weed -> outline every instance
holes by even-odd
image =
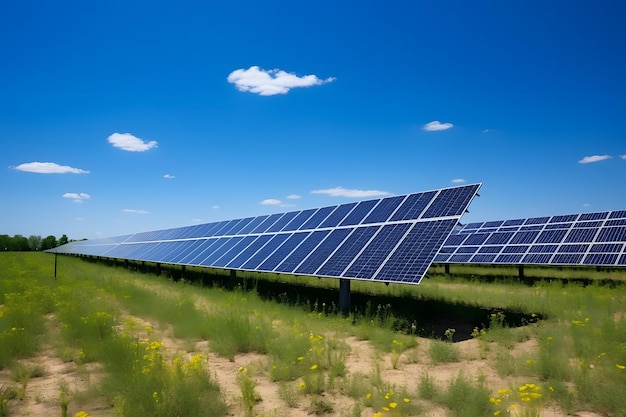
[[[252,411],[255,404],[262,400],[256,390],[255,391],[256,383],[251,377],[247,369],[241,366],[238,370],[236,379],[242,395],[242,400],[246,416],[250,417],[253,415]]]
[[[457,362],[460,360],[460,352],[459,348],[455,345],[447,341],[431,340],[428,350],[428,354],[433,364]]]

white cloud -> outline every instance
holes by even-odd
[[[167,179],[172,179],[176,177],[173,175],[167,174],[166,173],[163,177]]]
[[[337,187],[329,189],[314,190],[310,193],[317,194],[326,194],[335,197],[348,197],[353,198],[368,197],[383,196],[391,194],[384,191],[372,190],[368,190],[346,189],[342,187]]]
[[[127,213],[140,214],[149,214],[150,212],[145,210],[129,209],[123,209],[122,211]]]
[[[89,171],[71,167],[59,165],[55,163],[49,162],[33,162],[29,163],[23,163],[13,168],[20,171],[47,174],[62,174],[67,173],[80,174],[84,174],[89,173]]]
[[[495,129],[486,129],[482,130],[482,133],[489,133],[495,131]]]
[[[227,78],[228,82],[234,84],[239,91],[255,93],[264,96],[268,96],[280,94],[287,94],[292,88],[305,87],[320,85],[334,81],[335,77],[331,77],[324,79],[320,79],[314,75],[307,75],[300,77],[292,73],[288,73],[280,69],[265,70],[261,69],[257,66],[252,66],[248,69],[238,69],[230,73]]]
[[[83,193],[65,193],[62,197],[72,199],[74,203],[81,203],[85,200],[90,198],[91,197],[89,194]]]
[[[218,209],[221,207],[218,205],[213,205],[212,208],[214,209]]]
[[[300,195],[292,194],[288,196],[285,198],[293,200],[296,199],[300,199],[301,197]]]
[[[458,179],[454,179],[453,178],[452,183],[465,183],[466,181],[467,180],[460,178],[456,178]]]
[[[275,199],[266,199],[260,202],[261,205],[279,205],[283,203],[279,200]]]
[[[624,155],[620,155],[620,158],[626,160],[626,154]]]
[[[447,130],[455,126],[451,123],[441,123],[438,121],[433,121],[423,125],[422,129],[426,131],[438,131]]]
[[[107,140],[115,147],[124,150],[134,152],[143,152],[151,149],[157,147],[157,141],[151,141],[147,142],[141,139],[136,137],[129,133],[119,134],[121,133],[114,133],[109,136]]]
[[[579,163],[584,164],[597,162],[605,160],[612,158],[610,155],[595,155],[591,156],[586,156],[582,159],[578,161]]]

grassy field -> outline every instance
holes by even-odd
[[[200,270],[164,269],[161,276],[138,271],[138,264],[126,268],[59,256],[57,278],[53,276],[55,258],[47,253],[0,253],[0,416],[261,416],[303,416],[312,414],[335,416],[564,416],[584,412],[589,416],[626,416],[626,270],[526,268],[524,280],[517,277],[518,268],[453,266],[448,277],[441,267],[433,267],[420,286],[352,282],[353,309],[342,313],[337,307],[337,280],[240,273],[235,282],[228,276],[211,276]]]

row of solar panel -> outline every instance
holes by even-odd
[[[129,236],[126,242],[136,242],[157,241],[209,237],[232,236],[310,230],[422,219],[431,219],[454,216],[461,216],[480,185],[451,188],[426,192],[351,203],[341,205],[254,217],[217,222],[193,226],[141,233]]]
[[[556,253],[553,251],[549,253],[530,253],[531,251],[527,254],[518,254],[507,253],[497,254],[491,253],[469,254],[465,253],[451,254],[438,254],[433,261],[436,263],[462,263],[485,264],[524,264],[547,265],[563,265],[616,266],[626,266],[626,254],[612,253]]]
[[[505,220],[471,223],[464,226],[463,230],[469,233],[480,231],[535,230],[533,227],[558,228],[567,228],[571,226],[580,227],[598,227],[603,225],[612,226],[626,225],[626,210],[617,211],[599,212],[565,215],[561,215],[548,217],[540,217],[524,219]]]
[[[84,243],[78,248],[57,248],[57,253],[79,253],[85,255],[185,265],[189,265],[244,270],[289,273],[304,275],[341,277],[387,281],[414,282],[423,276],[444,240],[456,223],[457,218],[433,221],[411,222],[329,229],[288,233],[275,233],[255,235],[190,239],[173,241],[112,244]]]
[[[479,189],[480,184],[464,186],[308,210],[240,219],[89,241],[73,242],[50,251],[58,253],[68,253],[143,261],[233,269],[374,280],[386,282],[419,283],[444,242]]]
[[[468,224],[449,236],[434,262],[445,263],[491,263],[569,265],[612,265],[617,266],[626,265],[626,211],[602,212],[489,222]]]

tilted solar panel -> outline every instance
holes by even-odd
[[[472,223],[457,229],[448,238],[435,258],[435,263],[462,263],[572,265],[607,266],[626,266],[626,210],[619,211],[589,213],[511,220],[499,222]],[[520,230],[510,231],[507,226],[517,225]],[[493,258],[480,255],[488,252],[494,254]],[[468,248],[471,248],[472,255],[468,256]]]
[[[117,238],[74,242],[49,250],[54,253],[76,254],[181,265],[188,265],[241,270],[394,282],[419,283],[445,240],[457,224],[479,189],[480,183],[424,192],[356,202],[335,206],[217,222],[209,224],[138,233]]]

